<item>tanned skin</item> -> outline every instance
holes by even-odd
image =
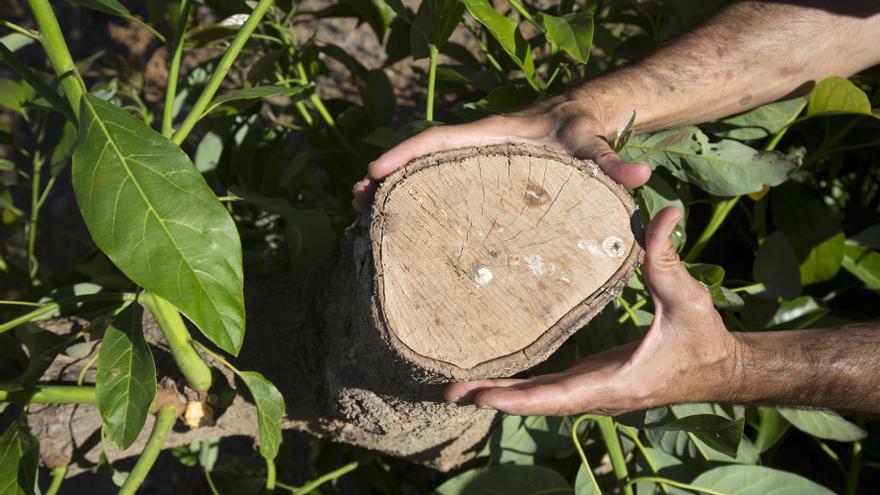
[[[468,124],[432,128],[397,145],[370,164],[368,176],[353,187],[355,209],[366,209],[379,182],[413,158],[431,152],[462,147],[517,142],[557,147],[581,158],[593,160],[610,176],[630,189],[644,184],[652,173],[646,163],[623,163],[606,142],[629,113],[636,110],[635,131],[646,132],[717,119],[792,95],[805,93],[819,80],[833,75],[846,76],[880,63],[880,1],[740,2],[732,5],[696,29],[677,38],[643,60],[516,113],[491,117]],[[673,249],[670,235],[681,213],[669,207],[658,214],[647,228],[644,275],[655,305],[655,318],[645,338],[583,359],[564,372],[525,379],[497,379],[449,384],[445,398],[518,415],[567,415],[586,412],[614,414],[674,403],[707,402],[809,406],[868,413],[880,413],[880,323],[797,331],[745,333],[727,331],[705,288],[689,275]]]

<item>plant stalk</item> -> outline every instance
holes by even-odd
[[[706,246],[725,220],[733,208],[741,197],[737,196],[732,198],[724,199],[714,205],[710,219],[704,230],[688,252],[684,259],[687,262],[694,262],[700,255]]]
[[[48,0],[27,0],[40,31],[40,40],[70,104],[74,117],[78,118],[82,98],[85,91],[85,84],[78,71],[65,41],[59,24],[52,8]]]
[[[629,475],[622,447],[618,438],[614,420],[606,416],[596,416],[595,420],[605,443],[618,484],[621,490],[624,495],[633,495],[632,484],[628,482]]]
[[[215,70],[198,99],[183,122],[173,135],[172,141],[179,145],[183,142],[203,115],[232,65],[250,37],[269,8],[275,0],[260,0],[238,32],[219,62]]]
[[[98,293],[71,297],[47,303],[31,311],[4,323],[0,324],[0,334],[12,329],[20,325],[36,319],[44,315],[60,309],[68,305],[78,303],[101,302],[118,302],[130,299],[124,294],[114,294],[110,293],[104,294]]]
[[[594,490],[597,495],[602,495],[602,491],[598,484],[594,474],[583,450],[577,431],[580,423],[586,420],[593,419],[593,415],[585,414],[578,417],[573,423],[571,429],[571,433],[572,441],[579,455],[583,466],[589,477]]]
[[[166,405],[161,408],[157,414],[153,427],[146,445],[132,470],[119,491],[119,495],[133,495],[143,482],[156,460],[181,411],[177,405]]]
[[[293,495],[303,495],[312,492],[321,485],[330,481],[332,481],[346,474],[355,470],[359,467],[359,463],[355,461],[339,468],[316,479],[299,488],[293,489]]]
[[[276,467],[273,459],[264,459],[266,464],[266,480],[265,487],[267,491],[271,492],[275,489],[276,481]]]
[[[211,387],[212,377],[210,368],[196,351],[192,344],[191,336],[176,308],[168,301],[153,293],[146,292],[139,299],[142,303],[154,316],[171,350],[176,363],[183,374],[189,386],[197,391],[206,391]]]
[[[631,485],[641,482],[651,482],[663,485],[668,485],[694,492],[707,494],[708,495],[725,495],[727,494],[710,489],[661,477],[655,476],[639,476],[628,481],[628,485],[631,489]]]
[[[90,386],[48,385],[46,386],[35,386],[27,389],[14,391],[0,391],[0,402],[6,402],[18,404],[96,404],[95,388]]]
[[[53,468],[51,472],[52,476],[52,480],[50,485],[46,492],[45,491],[45,495],[56,495],[58,492],[63,482],[68,471],[68,464],[64,464]]]
[[[433,44],[429,44],[429,51],[430,55],[429,62],[428,83],[427,92],[426,121],[434,121],[434,99],[435,95],[436,73],[439,51],[437,47]]]
[[[172,58],[169,64],[169,72],[166,84],[166,88],[161,129],[163,135],[170,138],[173,134],[172,126],[174,102],[176,95],[178,81],[186,30],[191,3],[192,4],[191,0],[182,0],[177,28],[172,48]]]

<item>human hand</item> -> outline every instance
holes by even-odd
[[[579,158],[593,160],[604,172],[627,188],[635,188],[645,183],[651,174],[650,168],[644,163],[629,164],[622,161],[604,138],[615,129],[618,122],[612,120],[620,116],[605,117],[585,103],[560,97],[547,100],[521,112],[489,117],[471,123],[431,128],[400,143],[383,154],[369,166],[367,176],[353,186],[354,199],[352,205],[360,212],[368,207],[379,182],[414,158],[428,153],[464,147],[512,143],[522,143],[559,148]]]
[[[611,415],[668,404],[717,400],[717,391],[734,387],[738,341],[725,327],[707,290],[689,274],[679,259],[672,243],[671,234],[681,213],[674,206],[663,210],[653,219],[646,231],[646,254],[642,270],[655,306],[654,321],[642,341],[630,343],[584,358],[566,371],[525,379],[490,379],[450,384],[443,394],[449,402],[471,402],[478,407],[496,409],[508,414],[561,416],[588,412]]]

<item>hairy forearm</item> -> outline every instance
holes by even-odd
[[[608,135],[633,110],[637,112],[636,131],[643,132],[708,121],[737,113],[787,96],[806,92],[817,81],[833,75],[848,76],[880,62],[880,43],[876,40],[880,27],[880,1],[860,2],[825,0],[781,3],[761,1],[739,2],[727,8],[699,27],[669,42],[642,61],[587,83],[569,92],[567,97],[588,104],[604,123]]]
[[[736,403],[822,407],[854,412],[880,413],[880,322],[811,330],[739,333],[734,334],[739,343],[729,389],[715,391],[710,400]]]

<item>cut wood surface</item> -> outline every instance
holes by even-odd
[[[608,303],[641,260],[640,233],[634,205],[626,191],[602,173],[595,164],[549,149],[521,145],[503,145],[450,151],[419,158],[389,178],[377,194],[372,221],[374,265],[378,277],[375,290],[388,336],[407,359],[424,368],[457,380],[511,374],[537,364]]]

